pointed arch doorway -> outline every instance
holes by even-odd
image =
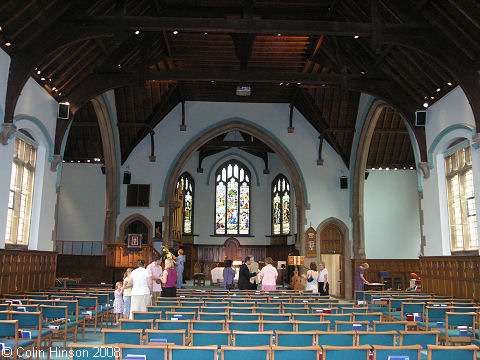
[[[328,218],[317,227],[317,232],[320,244],[320,260],[325,262],[325,266],[328,271],[328,278],[330,289],[330,295],[340,298],[345,298],[351,291],[348,278],[351,278],[351,271],[350,266],[347,266],[347,262],[349,263],[351,256],[348,244],[348,229],[344,223],[338,219],[334,218]]]

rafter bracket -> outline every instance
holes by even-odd
[[[430,169],[427,162],[419,162],[417,165],[421,170],[423,174],[423,178],[426,179],[428,179],[430,176]]]
[[[8,141],[11,135],[15,133],[17,129],[15,125],[12,123],[3,123],[2,131],[0,134],[0,140],[3,146],[8,144]]]
[[[63,156],[59,154],[54,154],[52,162],[50,164],[50,170],[53,172],[57,171],[58,167],[58,163],[59,165],[63,160]]]

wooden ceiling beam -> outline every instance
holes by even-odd
[[[371,23],[353,22],[325,21],[298,20],[248,19],[214,18],[175,17],[125,16],[124,21],[127,29],[145,31],[168,31],[222,33],[237,33],[267,35],[275,35],[279,34],[286,35],[315,35],[352,36],[371,37],[374,31],[374,27]],[[411,36],[415,37],[426,31],[433,31],[430,26],[423,24],[392,24],[384,23],[383,28],[384,41],[396,40]],[[86,28],[111,28],[116,22],[118,18],[111,16],[90,16],[69,20]]]

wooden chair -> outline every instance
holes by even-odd
[[[197,261],[194,265],[194,278],[193,283],[194,287],[196,285],[201,286],[199,285],[205,286],[205,274],[202,272],[201,267],[201,266]]]

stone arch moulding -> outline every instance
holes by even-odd
[[[169,246],[178,245],[171,243],[170,236],[170,218],[173,213],[175,206],[173,197],[177,180],[190,157],[204,144],[211,139],[226,132],[238,130],[254,136],[261,140],[266,144],[274,151],[284,164],[287,170],[293,186],[296,200],[297,230],[298,238],[297,247],[303,255],[305,252],[305,243],[303,234],[306,222],[305,216],[305,212],[308,206],[306,188],[303,177],[297,163],[293,157],[283,144],[272,134],[267,130],[262,128],[250,121],[240,118],[227,119],[207,129],[202,133],[197,136],[188,144],[184,147],[172,164],[168,172],[163,194],[165,210],[164,220],[164,238],[166,238]]]
[[[140,214],[136,213],[129,216],[123,220],[119,227],[119,234],[117,238],[117,242],[119,243],[123,242],[123,238],[125,231],[130,224],[135,221],[140,221],[146,225],[148,230],[148,244],[152,244],[153,236],[153,226],[149,219],[148,219],[144,216]]]
[[[330,225],[334,225],[338,227],[343,235],[344,247],[344,262],[343,266],[344,272],[344,278],[343,280],[344,284],[345,298],[352,297],[352,269],[350,263],[352,256],[352,248],[349,237],[349,228],[344,222],[339,219],[334,217],[331,217],[326,219],[319,224],[316,229],[317,235],[317,258],[319,262],[321,253],[320,235],[323,229]]]
[[[472,147],[477,148],[479,147],[473,140],[476,133],[476,129],[472,126],[468,124],[463,124],[458,124],[452,125],[442,130],[436,137],[430,146],[427,153],[428,159],[428,168],[433,169],[435,165],[435,161],[434,159],[437,149],[444,138],[447,138],[449,134],[457,130],[463,131],[465,132],[464,136],[470,141]]]

